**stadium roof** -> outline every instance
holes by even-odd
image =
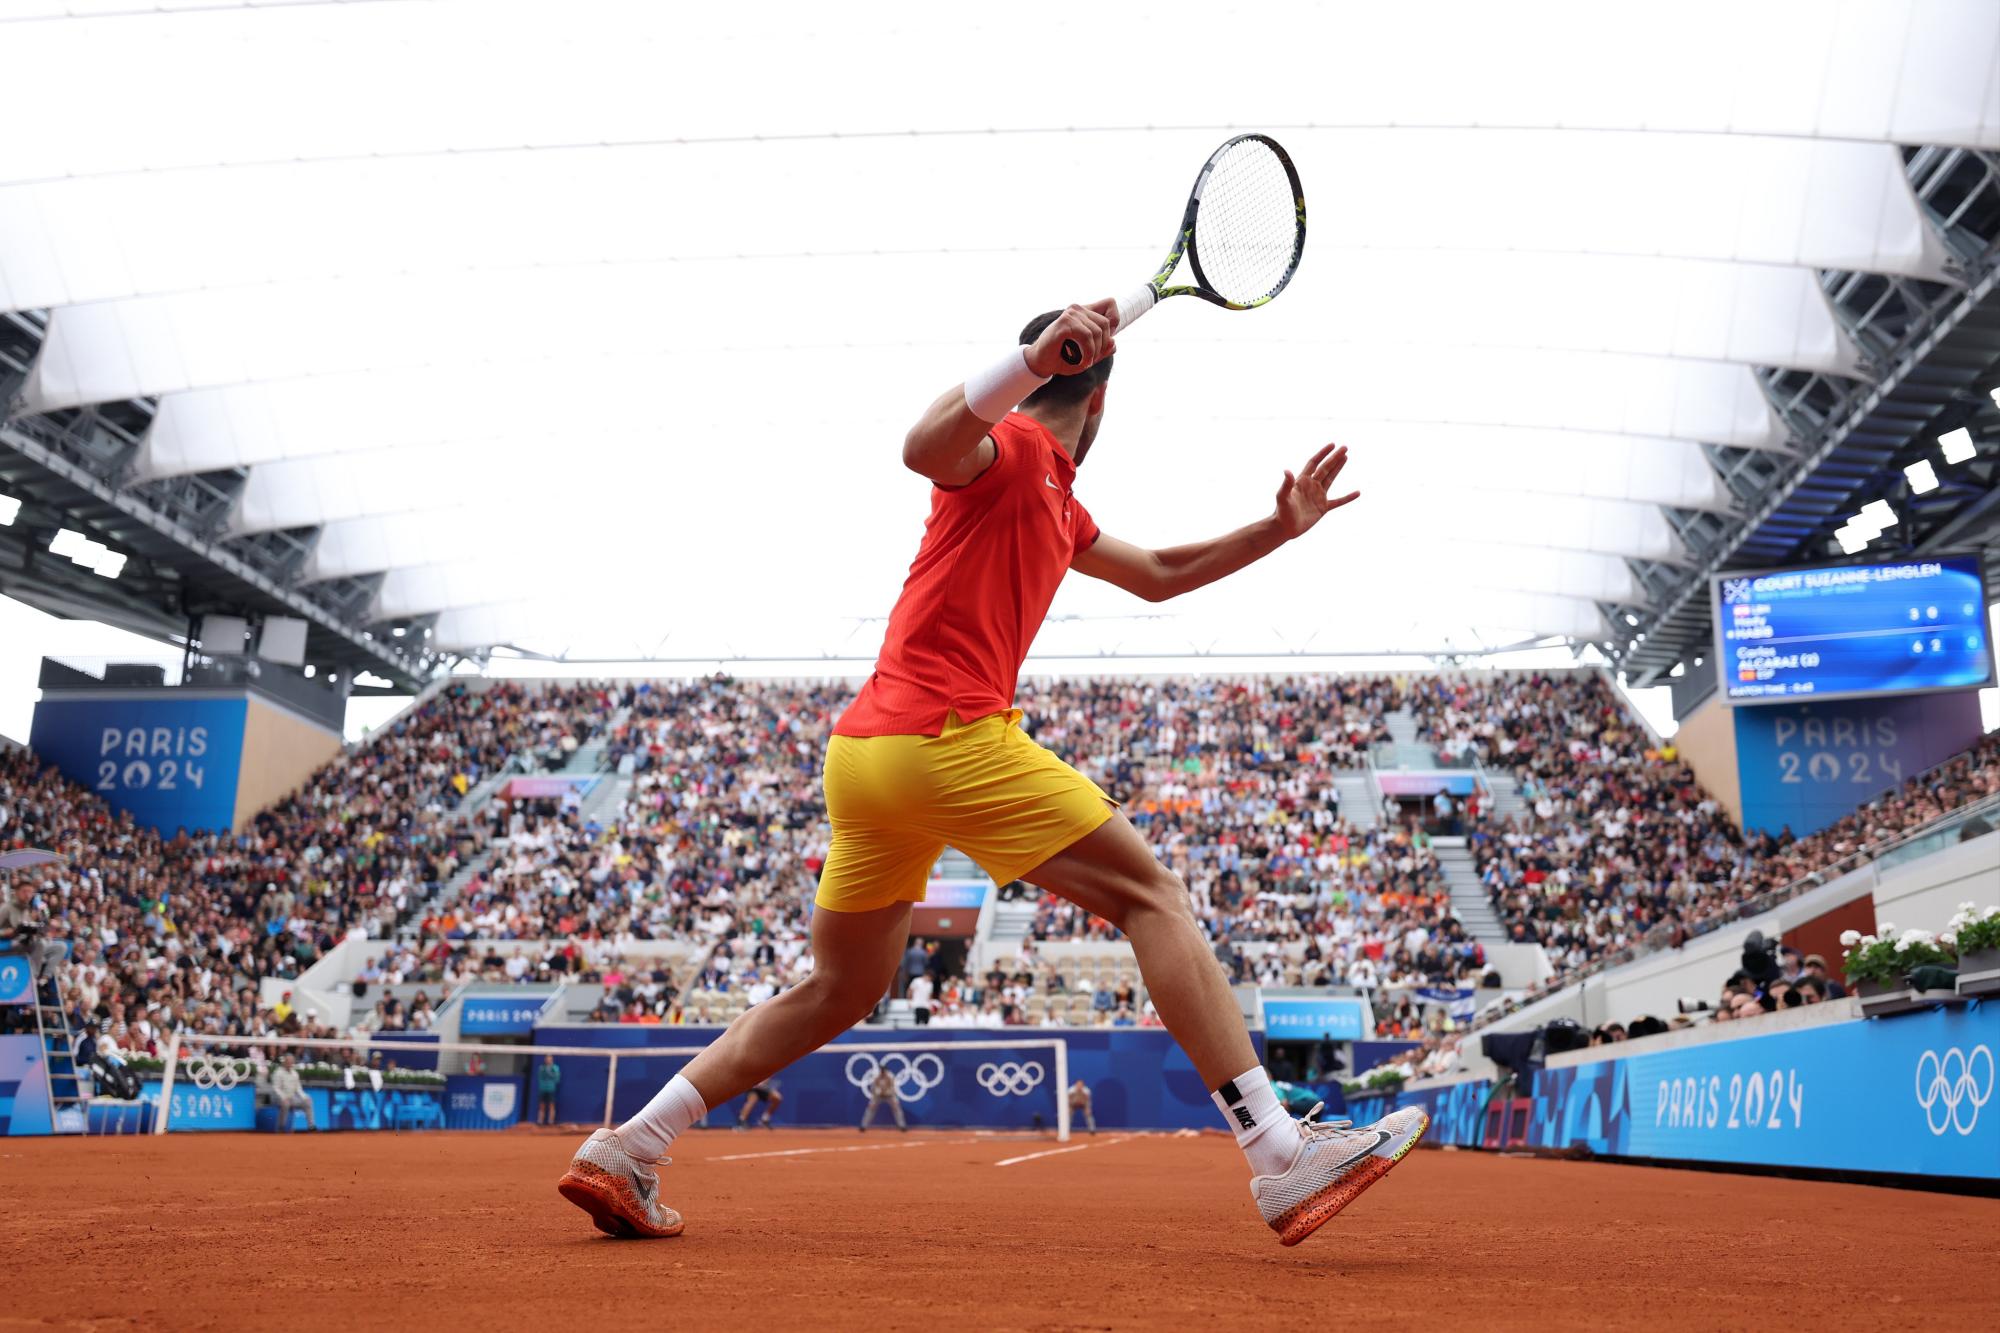
[[[205,483],[218,494],[202,538],[222,551],[276,552],[287,588],[351,626],[420,625],[432,649],[520,648],[583,658],[868,655],[919,533],[925,485],[897,466],[900,436],[922,407],[1046,306],[1124,290],[1153,268],[1201,157],[1237,127],[1272,131],[1298,160],[1311,216],[1305,265],[1279,302],[1247,315],[1171,301],[1123,343],[1105,431],[1078,488],[1106,530],[1151,545],[1211,535],[1262,513],[1281,474],[1328,437],[1348,442],[1363,499],[1305,542],[1230,582],[1161,608],[1073,579],[1037,647],[1047,652],[1479,650],[1552,635],[1615,642],[1632,623],[1668,612],[1703,565],[1824,442],[1781,390],[1794,382],[1865,391],[1895,368],[1841,283],[1857,275],[1945,310],[1977,272],[1913,182],[1910,144],[1989,171],[2000,134],[2000,7],[1979,1],[1542,6],[1418,3],[1390,6],[1079,5],[1028,22],[960,5],[733,6],[425,0],[247,5],[24,2],[0,6],[8,90],[35,130],[0,138],[0,310],[48,313],[14,413],[33,417],[134,400],[150,408],[116,481],[139,494]]]

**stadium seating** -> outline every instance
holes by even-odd
[[[72,862],[30,878],[32,905],[73,948],[67,999],[78,1018],[110,1023],[120,1046],[151,1046],[166,1027],[257,1031],[301,1019],[260,1005],[262,981],[295,978],[353,929],[381,941],[360,975],[364,1024],[421,1027],[451,987],[468,979],[566,980],[596,996],[592,1018],[629,1022],[723,1022],[810,970],[808,901],[829,845],[818,768],[844,686],[715,680],[635,685],[454,685],[326,768],[240,835],[156,839],[16,749],[0,755],[0,844],[57,846]],[[1456,677],[1029,682],[1020,697],[1032,731],[1117,796],[1164,861],[1184,877],[1221,962],[1243,981],[1392,989],[1478,977],[1482,954],[1457,923],[1429,838],[1357,807],[1338,775],[1359,769],[1405,709],[1428,746],[1515,776],[1527,808],[1509,819],[1475,804],[1468,830],[1478,869],[1509,931],[1539,942],[1566,973],[1636,942],[1709,928],[1755,895],[2000,788],[2000,742],[1993,739],[1810,839],[1743,838],[1680,762],[1661,752],[1597,672]],[[1152,1022],[1130,950],[1106,925],[1042,894],[1017,959],[940,981],[932,1022],[1108,1024]],[[502,770],[559,767],[594,740],[628,787],[590,814],[558,802],[478,802]]]
[[[65,1000],[75,1019],[108,1023],[119,1046],[149,1046],[176,1024],[204,1031],[258,1030],[272,1020],[258,1005],[261,980],[295,978],[353,928],[384,935],[414,915],[435,887],[449,879],[462,855],[451,816],[475,785],[519,756],[557,758],[592,735],[615,695],[595,686],[535,688],[498,683],[481,690],[455,684],[315,774],[295,795],[259,814],[241,835],[209,834],[162,838],[112,813],[97,799],[19,749],[0,752],[0,844],[46,846],[66,853],[69,863],[30,877],[31,914],[72,947]]]
[[[1448,757],[1476,754],[1482,763],[1514,773],[1528,809],[1509,819],[1490,811],[1475,816],[1469,834],[1480,874],[1513,938],[1542,944],[1562,975],[1639,942],[1667,946],[1740,916],[1747,903],[2000,789],[2000,737],[1990,736],[1966,754],[1883,795],[1843,820],[1806,838],[1739,832],[1685,764],[1662,753],[1597,673],[1529,674],[1458,679],[1430,678],[1412,683],[1408,698],[1422,735]]]

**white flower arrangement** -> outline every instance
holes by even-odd
[[[1958,911],[1947,925],[1955,940],[1957,951],[1962,955],[2000,950],[2000,905],[1990,906],[1982,911],[1972,902],[1961,903]]]

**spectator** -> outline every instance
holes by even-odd
[[[1800,978],[1801,986],[1808,980],[1816,982],[1823,999],[1838,999],[1846,996],[1847,991],[1843,983],[1830,975],[1824,956],[1817,954],[1812,954],[1805,957]]]
[[[309,1094],[305,1091],[292,1054],[287,1050],[269,1075],[273,1102],[278,1114],[278,1126],[282,1132],[291,1132],[293,1128],[291,1113],[294,1109],[304,1109],[308,1130],[316,1130],[315,1113]]]
[[[537,1100],[537,1124],[551,1126],[556,1124],[556,1105],[562,1072],[553,1055],[545,1055],[536,1072]]]

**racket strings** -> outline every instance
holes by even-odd
[[[1272,294],[1296,262],[1298,233],[1296,203],[1288,172],[1268,146],[1254,139],[1229,146],[1218,158],[1202,192],[1194,240],[1202,272],[1215,293],[1232,302],[1249,303]]]

